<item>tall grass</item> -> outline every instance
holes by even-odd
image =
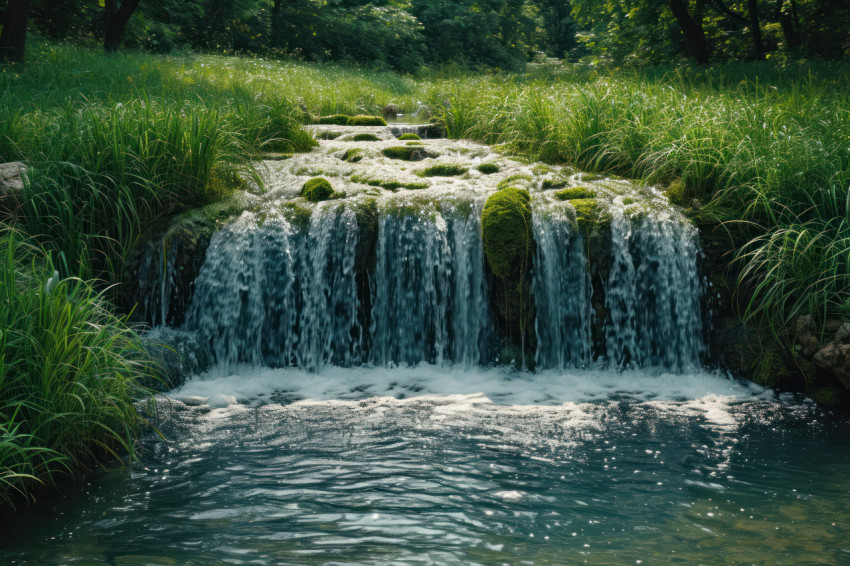
[[[101,294],[89,284],[77,278],[61,278],[48,255],[7,226],[0,224],[0,503],[9,501],[17,492],[26,496],[36,482],[53,482],[57,473],[72,473],[118,451],[130,453],[138,430],[138,418],[134,403],[142,392],[134,379],[146,370],[140,359],[141,349],[137,338],[111,310]]]

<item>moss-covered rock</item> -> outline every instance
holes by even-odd
[[[559,189],[567,186],[569,182],[565,179],[544,179],[541,185],[542,189],[545,190]]]
[[[492,163],[484,163],[477,166],[476,169],[483,174],[487,175],[491,174],[496,173],[500,170],[496,164]]]
[[[569,201],[575,210],[577,225],[587,238],[591,233],[601,231],[610,232],[610,226],[612,218],[610,213],[607,208],[603,207],[596,198],[577,198]]]
[[[351,139],[351,141],[358,142],[370,142],[379,141],[380,138],[374,134],[368,133],[360,133],[355,135]]]
[[[526,189],[530,189],[533,184],[533,180],[532,176],[525,174],[514,174],[499,182],[496,189],[501,190],[510,187],[520,187]]]
[[[449,164],[439,164],[428,167],[417,174],[424,177],[431,177],[438,176],[445,177],[462,175],[468,171],[468,169],[459,165]]]
[[[347,126],[387,126],[386,120],[382,117],[378,116],[360,115],[352,116],[347,118]]]
[[[427,151],[421,147],[399,146],[393,146],[382,150],[383,155],[391,159],[395,159],[409,161],[418,161],[430,157],[435,157],[436,155]]]
[[[404,133],[400,135],[398,139],[401,140],[421,140],[421,138],[418,134],[407,132],[409,133]]]
[[[490,196],[485,203],[481,219],[482,238],[487,265],[494,276],[491,295],[494,309],[498,316],[497,325],[507,343],[519,348],[527,354],[526,359],[530,360],[535,347],[534,322],[534,301],[532,296],[530,271],[535,247],[532,228],[532,214],[529,191],[514,187],[507,187]]]
[[[317,136],[318,139],[325,140],[332,140],[336,139],[343,134],[340,132],[324,131],[325,132],[320,132]]]
[[[360,148],[351,148],[344,152],[341,158],[344,161],[352,163],[356,163],[361,161],[365,156],[365,152]]]
[[[317,119],[315,123],[326,125],[348,125],[349,120],[349,116],[341,114],[336,115],[322,116]]]
[[[554,196],[558,199],[564,201],[580,199],[592,199],[596,197],[596,192],[593,190],[586,187],[571,187],[554,193]]]
[[[318,202],[330,199],[334,194],[333,187],[327,179],[321,177],[317,177],[307,181],[302,187],[301,196],[311,202]]]
[[[360,175],[355,175],[350,178],[352,182],[364,184],[371,186],[380,187],[386,190],[393,191],[402,188],[413,190],[425,189],[429,186],[428,183],[419,183],[403,182],[388,180],[370,178]]]

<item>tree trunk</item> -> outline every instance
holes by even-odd
[[[24,55],[26,35],[26,31],[30,10],[30,0],[8,0],[5,17],[3,23],[3,29],[0,35],[0,60],[6,60],[14,62],[18,62],[22,60]]]
[[[104,39],[104,46],[107,51],[117,51],[119,46],[127,23],[141,0],[123,0],[117,10],[114,10],[116,2],[112,1],[107,2],[107,9],[112,8],[114,9],[108,16]]]
[[[281,35],[279,31],[280,16],[282,0],[274,0],[271,15],[271,23],[272,47],[280,47],[280,37]]]
[[[670,7],[683,33],[689,58],[693,59],[701,64],[707,64],[709,61],[709,54],[704,31],[701,23],[694,20],[690,15],[684,0],[669,0]]]
[[[748,0],[749,17],[749,21],[752,31],[754,46],[755,58],[759,61],[765,60],[765,51],[762,39],[758,14],[758,5],[757,0]]]
[[[796,1],[790,0],[790,11],[785,4],[785,0],[777,0],[777,9],[779,16],[779,20],[787,48],[799,48],[802,44],[802,35],[800,27],[799,19],[796,8]]]

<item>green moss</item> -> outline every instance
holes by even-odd
[[[292,158],[293,154],[289,153],[264,153],[260,155],[263,160],[272,161],[279,161],[286,160]]]
[[[558,189],[567,186],[568,182],[566,179],[545,179],[541,185],[543,190]]]
[[[611,216],[607,209],[600,205],[596,199],[592,198],[570,200],[570,204],[574,207],[576,215],[576,220],[579,228],[583,233],[587,235],[592,232],[606,231],[610,226]]]
[[[365,157],[364,152],[361,148],[352,148],[345,151],[342,157],[342,160],[352,163],[356,163],[360,161]]]
[[[533,166],[532,171],[534,175],[543,175],[555,172],[555,170],[551,167],[547,165],[538,163]]]
[[[420,142],[415,142],[407,142],[406,145],[409,146],[424,146],[424,143]]]
[[[398,139],[401,140],[421,140],[420,136],[414,133],[405,133],[401,135],[400,135]]]
[[[581,180],[587,182],[592,182],[600,180],[604,178],[602,175],[595,174],[591,173],[585,173],[581,175]]]
[[[413,190],[423,189],[429,186],[427,183],[407,183],[377,179],[368,178],[360,175],[355,175],[351,177],[351,181],[372,186],[380,187],[386,190],[393,191],[402,188]]]
[[[462,175],[468,171],[467,168],[451,164],[439,164],[428,167],[417,174],[424,177],[429,177],[438,176],[445,177]]]
[[[635,199],[634,199],[630,197],[627,197],[623,199],[623,204],[624,206],[628,206],[633,204],[636,202]]]
[[[477,166],[476,169],[483,174],[487,175],[495,173],[501,169],[495,164],[491,163],[484,163]]]
[[[343,134],[339,132],[331,132],[325,131],[327,132],[320,132],[317,137],[322,140],[333,140],[341,136]]]
[[[514,187],[507,187],[490,196],[486,201],[482,214],[482,235],[485,254],[488,264],[495,275],[503,279],[509,277],[513,267],[518,262],[528,264],[533,247],[530,196],[528,191]]]
[[[360,142],[368,142],[379,141],[380,138],[374,134],[368,133],[360,133],[355,135],[351,139],[351,141]]]
[[[332,186],[328,180],[320,177],[316,177],[307,181],[302,187],[301,196],[312,202],[318,202],[330,199],[335,194]]]
[[[322,116],[318,118],[316,123],[326,125],[347,125],[349,120],[349,116],[341,114],[336,115]]]
[[[387,123],[385,119],[379,116],[358,115],[354,116],[348,117],[347,122],[347,126],[387,126]]]
[[[572,187],[574,188],[569,188],[556,192],[554,196],[558,199],[563,201],[567,200],[584,199],[592,199],[596,197],[596,192],[585,187]]]
[[[503,180],[497,185],[497,189],[500,190],[517,185],[521,185],[525,188],[529,188],[533,182],[533,178],[529,175],[523,174],[514,174]]]
[[[416,161],[421,160],[427,157],[434,157],[435,155],[428,152],[422,148],[417,147],[393,146],[382,150],[382,152],[387,158],[409,161]]]
[[[310,223],[312,213],[311,209],[295,202],[287,202],[281,205],[281,212],[288,222],[292,225],[300,229],[306,229]]]

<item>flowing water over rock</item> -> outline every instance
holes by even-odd
[[[90,477],[64,499],[37,506],[0,528],[0,560],[13,564],[471,564],[846,563],[850,558],[850,431],[846,422],[822,413],[806,399],[784,396],[699,369],[704,347],[698,246],[695,229],[653,189],[614,179],[596,179],[558,167],[519,163],[469,141],[427,140],[404,146],[394,136],[417,126],[386,128],[317,127],[323,142],[315,153],[264,162],[269,192],[236,214],[204,224],[217,226],[209,237],[177,237],[175,228],[148,244],[148,256],[138,260],[138,294],[147,322],[162,326],[151,338],[177,336],[189,358],[172,364],[201,369],[205,348],[217,365],[158,399],[157,430],[141,440],[139,463]],[[492,194],[511,185],[530,192],[530,244],[527,272],[509,263],[507,280],[523,287],[498,291],[492,245],[482,238],[482,215]],[[335,199],[311,204],[297,195],[305,180],[320,175],[332,181]],[[510,296],[531,300],[532,340],[517,339]],[[411,147],[416,161],[398,161],[383,151]],[[353,136],[366,130],[379,141],[354,143]]]

